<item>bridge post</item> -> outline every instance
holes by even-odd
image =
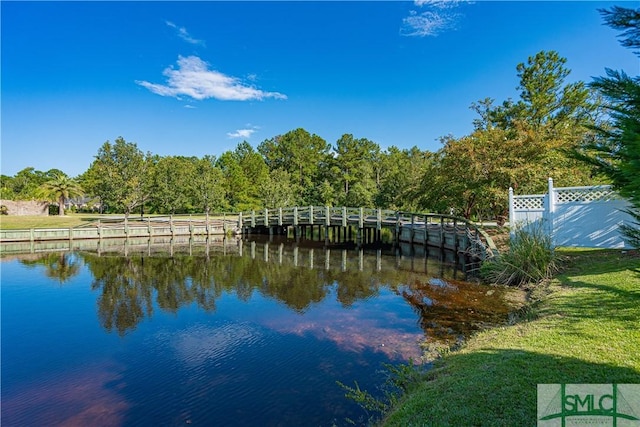
[[[365,232],[364,227],[364,209],[362,206],[359,210],[358,227],[358,233],[357,238],[358,242],[357,243],[358,245],[362,244],[363,240],[363,232]]]
[[[459,244],[458,235],[457,220],[458,219],[454,218],[454,224],[453,222],[454,232],[454,250],[456,253],[457,255]]]
[[[278,225],[281,226],[283,225],[283,217],[282,208],[279,208],[278,211]]]
[[[238,218],[238,227],[241,233],[242,236],[244,233],[243,215],[242,212],[240,212]]]
[[[254,228],[255,228],[256,224],[256,217],[255,210],[252,210],[251,213],[251,227]]]
[[[309,206],[309,222],[312,227],[311,228],[313,231],[314,217],[313,219],[314,214],[313,210],[313,206]]]
[[[444,217],[441,217],[440,236],[440,248],[441,252],[444,250],[445,242],[444,220]]]
[[[330,213],[330,209],[329,206],[325,206],[325,230],[324,228],[325,245],[328,245],[329,241],[329,230],[331,223]]]
[[[299,241],[300,237],[300,230],[298,224],[299,220],[298,215],[298,207],[296,206],[293,211],[293,222],[294,228],[293,226],[294,237],[296,241]]]
[[[401,229],[400,224],[401,213],[398,211],[396,211],[396,222],[395,227],[394,244],[397,245],[399,244],[400,233]]]
[[[226,214],[227,213],[223,213],[222,227],[223,229],[223,234],[225,237],[227,233]],[[207,237],[210,233],[209,222],[209,218],[208,213],[207,211],[207,217],[206,221],[207,223],[206,227]]]
[[[411,216],[411,225],[410,238],[410,242],[413,246],[415,234],[415,214],[412,213]]]
[[[424,233],[423,244],[426,250],[428,242],[428,215],[425,215],[424,218]]]

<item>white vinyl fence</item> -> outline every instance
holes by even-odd
[[[549,177],[548,193],[541,195],[528,195],[514,196],[513,189],[509,188],[509,217],[511,229],[514,230],[518,227],[543,227],[551,235],[554,246],[566,246],[604,248],[631,248],[621,235],[619,228],[621,224],[632,225],[633,218],[624,211],[632,206],[628,201],[622,198],[607,185],[583,187],[575,187],[553,188],[553,180]]]

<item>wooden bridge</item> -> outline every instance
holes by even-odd
[[[425,213],[415,213],[378,209],[339,207],[319,207],[310,206],[286,208],[270,209],[240,213],[238,217],[238,229],[244,235],[251,234],[288,235],[292,233],[294,238],[324,239],[326,243],[337,241],[353,241],[360,245],[381,241],[382,230],[386,229],[391,231],[394,242],[415,243],[465,253],[472,257],[483,260],[496,254],[497,250],[491,238],[480,228],[466,219],[448,215]]]
[[[341,207],[309,207],[294,207],[242,212],[233,214],[185,216],[110,217],[91,222],[79,227],[52,229],[0,230],[0,242],[6,252],[8,243],[70,241],[97,239],[140,238],[188,236],[192,237],[229,234],[240,234],[244,236],[253,234],[282,235],[291,236],[297,240],[302,239],[324,240],[326,244],[340,242],[354,242],[357,246],[381,242],[383,233],[396,243],[403,242],[449,250],[483,260],[497,253],[491,238],[479,227],[463,218],[439,214],[402,212],[390,210]]]

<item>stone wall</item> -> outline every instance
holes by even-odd
[[[19,216],[33,215],[42,216],[48,216],[49,212],[49,202],[43,201],[20,201],[4,200],[0,200],[0,205],[6,206],[8,211],[8,215]]]

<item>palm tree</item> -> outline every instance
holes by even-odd
[[[41,194],[46,198],[52,201],[57,201],[59,208],[59,215],[64,216],[64,204],[69,198],[81,196],[84,194],[83,190],[79,184],[74,180],[70,178],[64,173],[58,173],[50,180],[41,185],[39,189]]]

